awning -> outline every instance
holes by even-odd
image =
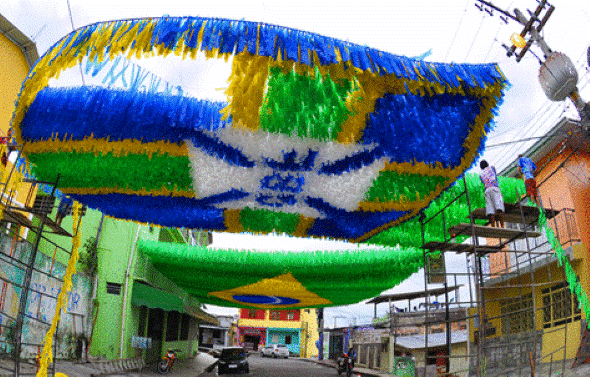
[[[181,298],[175,295],[139,282],[134,282],[132,294],[131,303],[136,306],[145,306],[153,309],[158,308],[167,311],[176,311],[180,313],[185,313],[203,322],[215,325],[219,325],[218,320],[213,316],[205,312],[199,308],[193,305],[185,305],[184,300]]]
[[[176,311],[184,314],[184,303],[182,299],[172,294],[145,284],[139,283],[136,282],[133,286],[131,304],[138,306],[145,306],[149,308],[159,308],[168,311]]]

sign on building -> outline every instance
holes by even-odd
[[[445,284],[445,277],[446,273],[444,253],[430,253],[426,255],[427,270],[428,274],[427,275],[428,279],[427,280],[429,284]]]

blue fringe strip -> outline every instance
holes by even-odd
[[[392,74],[400,78],[419,81],[437,82],[455,87],[459,86],[459,79],[470,87],[483,87],[506,81],[496,64],[484,64],[480,65],[431,63],[392,54],[367,47],[312,33],[270,24],[214,18],[192,17],[166,17],[152,19],[148,18],[114,22],[113,36],[121,28],[130,24],[129,31],[138,24],[141,31],[151,21],[154,27],[150,44],[171,50],[177,48],[181,39],[191,48],[199,48],[203,51],[218,50],[222,53],[237,53],[247,52],[276,59],[280,58],[311,66],[313,53],[317,54],[320,64],[325,65],[338,63],[336,48],[340,53],[343,61],[363,70],[370,70],[381,75]],[[71,48],[77,49],[90,38],[92,34],[107,27],[109,23],[102,23],[89,25],[80,29],[81,33],[75,36],[75,31],[65,37],[69,42],[75,37]],[[198,46],[197,34],[204,25],[202,44]],[[88,54],[81,48],[79,53]],[[52,49],[58,46],[61,41],[54,45]]]
[[[222,121],[219,111],[225,104],[199,100],[187,97],[95,87],[53,88],[48,87],[39,92],[22,122],[22,136],[29,142],[47,140],[56,137],[69,140],[83,140],[91,135],[96,139],[108,139],[112,141],[139,140],[144,142],[167,141],[171,143],[180,143],[187,139],[192,140],[196,147],[212,156],[222,159],[235,166],[252,167],[256,165],[235,146],[230,146],[202,131],[213,131],[229,125],[232,120]],[[423,162],[431,165],[440,161],[445,168],[453,169],[458,166],[465,154],[463,143],[470,132],[475,118],[481,111],[481,103],[479,99],[447,94],[431,97],[408,94],[402,95],[388,94],[377,100],[374,112],[370,114],[361,142],[366,145],[377,144],[375,148],[342,159],[323,166],[318,170],[320,174],[340,174],[363,167],[384,156],[395,162]],[[292,152],[285,155],[285,161],[266,161],[269,167],[292,170],[311,170],[316,152],[310,151],[306,161],[296,163]],[[480,143],[478,152],[482,151],[484,145]],[[487,124],[486,132],[490,130],[491,124]]]
[[[239,190],[232,190],[225,193],[202,199],[198,199],[182,197],[143,196],[119,194],[93,195],[67,194],[72,198],[113,217],[161,225],[161,226],[222,231],[226,230],[223,210],[212,207],[212,204],[241,199],[249,194]],[[309,206],[322,212],[326,217],[322,219],[316,219],[314,224],[308,232],[308,236],[321,237],[330,237],[336,239],[356,239],[363,236],[376,228],[395,221],[408,214],[410,211],[370,212],[348,212],[331,206],[321,199],[309,198],[305,201]]]

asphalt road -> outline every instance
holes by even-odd
[[[224,374],[220,376],[231,377],[235,376],[248,377],[333,377],[338,376],[336,369],[320,365],[312,362],[300,360],[295,358],[281,359],[263,358],[258,354],[251,354],[248,359],[250,370],[250,374]],[[200,374],[204,377],[210,377],[217,376],[216,368],[213,372]]]

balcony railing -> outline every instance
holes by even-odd
[[[507,253],[505,261],[502,268],[495,267],[495,272],[490,278],[497,277],[503,273],[510,272],[514,272],[519,269],[526,267],[553,257],[552,248],[544,231],[535,225],[529,226],[528,230],[542,232],[540,237],[524,239],[519,239],[509,243],[506,250],[516,251]],[[553,231],[566,253],[570,252],[573,245],[581,242],[581,240],[575,220],[575,214],[573,209],[568,208],[564,208],[553,218],[547,220],[548,225]],[[506,224],[507,228],[524,230],[524,224]]]

